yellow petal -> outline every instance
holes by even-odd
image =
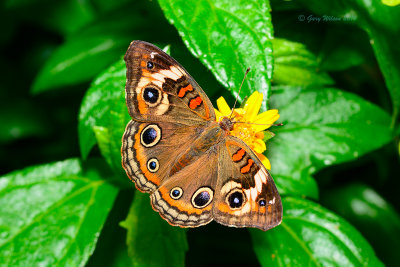
[[[233,110],[238,114],[241,115],[245,114],[245,110],[242,108],[237,108]]]
[[[260,139],[255,139],[253,142],[253,148],[254,146],[253,150],[258,153],[262,153],[266,150],[266,146],[264,142]]]
[[[255,118],[254,123],[261,124],[259,125],[254,125],[254,130],[255,128],[257,132],[259,131],[263,131],[269,128],[275,121],[279,119],[280,115],[278,114],[278,110],[274,109],[273,110],[269,110],[260,114]]]
[[[278,112],[278,109],[272,109],[268,110],[262,113],[258,114],[257,119],[261,119],[260,118],[264,117],[268,116],[266,117],[272,116],[276,114],[278,114],[279,110]]]
[[[268,124],[272,125],[273,124],[280,118],[280,115],[278,114],[276,114],[267,120],[265,120],[265,123]]]
[[[220,119],[224,116],[216,109],[214,109],[216,117],[216,121],[220,121]]]
[[[260,93],[256,91],[248,98],[248,99],[245,104],[244,108],[246,112],[246,121],[252,122],[256,117],[260,109],[262,103],[263,97],[264,96]]]
[[[272,117],[273,117],[278,114],[278,110],[276,109],[270,109],[272,110],[268,110],[262,113],[258,114],[255,120],[256,121],[259,123],[261,123],[266,120],[268,120]]]
[[[257,154],[258,157],[262,163],[265,167],[266,168],[269,170],[271,169],[271,165],[269,159],[265,156],[262,154]]]
[[[219,110],[222,114],[224,116],[229,116],[229,115],[231,112],[231,110],[225,99],[222,97],[221,97],[217,99],[217,105]]]

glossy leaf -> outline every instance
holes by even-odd
[[[71,159],[64,161],[28,168],[8,174],[0,178],[0,240],[0,256],[2,264],[9,266],[53,266],[57,265],[64,266],[84,266],[94,249],[99,234],[118,191],[115,187],[109,184],[98,170],[92,167],[84,169],[78,159]]]
[[[168,28],[163,27],[154,29],[152,25],[148,21],[158,24],[161,20],[158,10],[153,8],[152,4],[147,5],[142,2],[125,5],[117,9],[98,17],[95,21],[83,28],[73,34],[69,35],[65,42],[57,49],[39,73],[32,88],[33,92],[38,92],[55,89],[59,87],[85,82],[90,80],[121,57],[125,52],[131,41],[135,39],[141,39],[148,40],[151,36],[156,35],[159,41],[169,34]],[[149,9],[154,9],[154,12],[145,12],[144,5]],[[121,6],[123,3],[114,3]]]
[[[108,128],[99,126],[93,126],[93,130],[102,155],[110,166],[115,169],[120,168],[121,168],[121,166],[120,155],[113,155],[113,152],[120,150],[121,146],[120,142],[116,143],[114,142],[113,137],[110,132]],[[111,160],[116,159],[118,160],[115,162]]]
[[[355,159],[391,141],[392,137],[389,127],[390,123],[390,118],[388,114],[377,106],[364,100],[356,95],[335,89],[288,87],[274,87],[270,104],[272,108],[278,108],[281,116],[280,121],[285,125],[272,130],[277,134],[267,144],[267,155],[271,162],[273,177],[278,180],[277,184],[279,189],[281,184],[291,183],[291,191],[282,190],[283,194],[316,196],[315,189],[311,191],[307,188],[315,188],[315,184],[309,176],[324,167]],[[298,188],[292,184],[299,184]],[[280,178],[286,181],[279,182]],[[305,193],[308,191],[314,194]]]
[[[127,239],[128,253],[132,261],[132,266],[184,266],[185,253],[188,249],[186,237],[186,230],[178,227],[171,226],[164,220],[151,208],[149,195],[136,192],[129,214],[125,221],[121,222],[121,225],[128,230]]]
[[[55,51],[52,56],[40,72],[36,79],[31,90],[36,93],[57,88],[57,87],[70,85],[89,80],[119,58],[124,52],[130,41],[130,37],[113,35],[105,36],[95,36],[83,39],[75,39],[67,42]]]
[[[92,148],[97,142],[95,134],[94,127],[103,127],[98,129],[98,138],[101,136],[99,130],[106,131],[107,137],[103,139],[102,146],[108,146],[105,141],[114,142],[113,146],[120,144],[118,150],[113,150],[109,152],[105,152],[106,155],[117,157],[116,152],[120,160],[120,153],[121,139],[126,125],[130,119],[125,102],[125,92],[126,70],[124,61],[121,59],[100,75],[93,83],[83,99],[79,115],[79,126],[78,124],[80,148],[83,157],[86,158]],[[113,162],[112,158],[107,157],[107,162]]]
[[[275,166],[272,166],[272,170],[270,172],[275,182],[279,192],[282,195],[298,196],[303,197],[308,197],[314,199],[318,199],[319,193],[318,185],[314,178],[310,175],[309,175],[304,172],[300,174],[294,172],[294,175],[288,175],[275,170]],[[271,155],[272,153],[268,154]],[[285,161],[285,159],[282,160]]]
[[[209,1],[203,0],[199,1],[189,0],[158,0],[167,18],[176,28],[191,52],[197,57],[211,70],[218,80],[227,88],[237,89],[232,93],[236,94],[244,76],[246,70],[249,66],[251,70],[243,86],[240,95],[241,100],[252,92],[255,88],[264,94],[263,109],[266,109],[266,104],[270,94],[270,83],[272,72],[272,29],[269,2],[252,0],[231,2],[226,0]]]
[[[283,39],[276,38],[272,40],[273,47],[274,63],[273,83],[277,84],[301,86],[318,85],[329,85],[333,84],[333,81],[326,72],[319,71],[319,65],[316,56],[306,49],[306,47],[302,44]]]
[[[283,220],[280,226],[266,232],[254,229],[250,230],[253,241],[253,245],[261,266],[375,266],[383,266],[374,253],[371,247],[358,231],[346,221],[319,205],[307,200],[294,198],[284,198],[283,203],[284,211]]]
[[[387,265],[395,266],[398,262],[398,249],[400,246],[400,217],[392,205],[382,198],[378,193],[368,186],[361,184],[352,184],[338,189],[330,190],[321,197],[321,202],[326,206],[345,218],[360,230],[360,231],[373,246],[378,256],[384,260]]]
[[[366,1],[359,0],[343,1],[338,1],[301,1],[302,4],[317,14],[330,15],[334,15],[340,18],[345,18],[351,16],[351,21],[360,27],[368,33],[372,47],[390,93],[393,106],[392,127],[395,127],[395,121],[399,115],[400,107],[400,37],[398,33],[400,30],[400,24],[397,22],[400,15],[400,8],[396,7],[390,7],[383,4],[380,0]]]

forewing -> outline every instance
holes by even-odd
[[[196,125],[204,123],[204,121],[215,120],[215,114],[212,104],[204,92],[200,87],[181,65],[159,48],[149,43],[141,41],[133,41],[130,45],[124,57],[127,68],[126,97],[126,101],[130,115],[133,119],[143,121],[163,121],[176,122],[189,125]]]

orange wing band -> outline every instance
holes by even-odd
[[[200,96],[198,96],[190,100],[189,105],[189,106],[191,109],[195,109],[199,106],[200,106],[203,101],[202,100]]]

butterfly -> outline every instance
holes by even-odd
[[[238,227],[255,227],[265,231],[279,225],[282,219],[282,206],[281,199],[271,176],[251,148],[240,139],[228,133],[234,128],[234,121],[225,117],[218,123],[212,103],[198,84],[178,62],[154,45],[143,41],[132,41],[124,57],[127,69],[126,94],[126,103],[132,120],[127,124],[122,140],[122,165],[130,179],[134,181],[138,190],[150,193],[151,205],[170,225],[184,227],[196,227],[204,225],[213,220],[223,225]]]

